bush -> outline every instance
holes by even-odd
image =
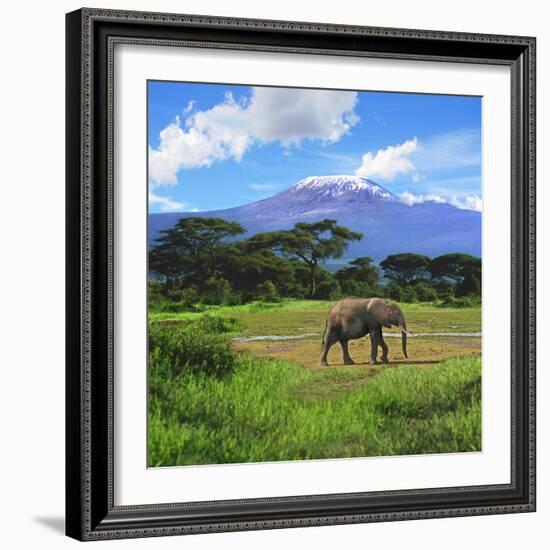
[[[352,280],[348,280],[341,283],[342,293],[343,295],[352,296],[363,298],[367,298],[379,296],[383,295],[384,291],[378,284],[371,284],[361,281]]]
[[[384,290],[385,297],[389,298],[395,301],[402,302],[404,293],[404,287],[401,286],[394,283],[391,283],[386,286]]]
[[[327,279],[322,281],[317,285],[314,298],[324,300],[336,300],[340,298],[342,294],[340,286],[336,279]]]
[[[189,305],[191,305],[198,300],[198,289],[195,285],[191,285],[190,287],[170,290],[166,291],[166,296],[170,301],[182,303]]]
[[[255,293],[257,298],[258,299],[269,302],[273,302],[278,301],[279,297],[278,294],[277,289],[272,281],[267,280],[257,285]]]
[[[416,295],[416,299],[421,302],[429,302],[437,300],[438,296],[437,292],[434,288],[424,281],[421,281],[414,285],[414,291]]]
[[[418,301],[418,299],[415,288],[410,286],[405,286],[407,287],[403,287],[401,295],[401,301],[405,303],[412,303]]]
[[[437,298],[444,301],[455,296],[455,284],[448,280],[441,279],[443,280],[435,280],[431,281],[431,285],[435,290],[437,294]]]
[[[194,311],[197,309],[196,306],[186,301],[185,302],[173,301],[166,298],[162,298],[153,300],[150,297],[148,305],[149,312],[159,312],[174,313],[186,311]]]
[[[210,315],[205,314],[195,320],[186,322],[184,326],[189,328],[201,330],[205,332],[216,334],[223,334],[237,331],[241,326],[238,320],[233,318]]]
[[[232,306],[241,305],[243,302],[243,295],[241,292],[237,291],[232,291],[227,297],[225,303],[225,305]]]
[[[227,279],[216,277],[209,277],[204,283],[201,295],[201,301],[206,304],[213,305],[217,305],[226,304],[230,298],[232,291],[230,283]]]
[[[440,307],[447,307],[460,308],[473,307],[477,306],[481,304],[481,300],[479,296],[468,296],[460,297],[456,298],[451,296],[445,300],[440,303]]]
[[[177,327],[161,327],[150,324],[149,335],[149,366],[153,380],[157,376],[174,378],[182,374],[203,374],[209,376],[222,376],[232,371],[236,363],[236,356],[231,353],[227,336],[219,333],[227,331],[226,321],[221,318],[208,317]],[[218,332],[209,332],[212,328]]]

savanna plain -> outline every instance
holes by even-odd
[[[479,305],[470,307],[446,307],[438,303],[399,303],[407,321],[410,333],[407,359],[403,356],[399,329],[383,329],[389,348],[389,363],[369,364],[370,344],[368,337],[350,341],[350,353],[356,364],[344,366],[341,347],[337,344],[330,349],[327,368],[318,365],[326,314],[335,301],[285,299],[273,303],[262,301],[232,306],[198,306],[192,311],[173,312],[149,311],[149,395],[148,462],[150,467],[294,460],[468,452],[481,451],[481,309]]]

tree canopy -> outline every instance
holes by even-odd
[[[474,272],[481,269],[481,259],[464,253],[449,253],[434,258],[429,264],[427,268],[433,279],[437,279],[448,278],[453,280],[458,284],[463,283],[465,278]]]
[[[326,261],[347,256],[346,251],[351,242],[362,238],[362,234],[340,225],[335,220],[327,219],[311,223],[298,223],[291,229],[259,233],[244,239],[245,228],[238,223],[214,217],[191,216],[179,219],[175,226],[162,232],[149,252],[150,286],[151,298],[159,307],[191,307],[194,303],[234,305],[257,299],[271,301],[283,298],[299,298],[336,299],[342,296],[357,296],[361,297],[382,296],[405,302],[416,301],[453,300],[458,298],[477,299],[481,293],[481,259],[462,253],[445,254],[433,259],[417,253],[403,253],[390,255],[378,265],[370,256],[357,257],[335,272],[327,268]],[[380,280],[381,269],[390,284]]]
[[[211,217],[187,217],[179,220],[174,227],[162,231],[160,237],[156,240],[158,244],[151,250],[149,257],[149,266],[151,270],[163,276],[168,280],[178,277],[184,278],[199,272],[205,277],[217,276],[218,270],[218,265],[221,259],[220,248],[228,239],[245,233],[245,228],[238,223]]]
[[[309,292],[310,297],[314,296],[316,288],[315,273],[319,262],[331,258],[340,258],[351,241],[359,240],[363,237],[362,233],[355,232],[345,227],[338,225],[336,220],[327,219],[312,223],[297,223],[293,229],[258,234],[248,241],[255,247],[269,247],[284,256],[297,258],[306,264],[310,269]]]
[[[430,262],[430,258],[421,254],[409,253],[400,253],[398,254],[390,255],[380,263],[386,277],[395,282],[401,284],[409,284],[426,277],[426,271]]]

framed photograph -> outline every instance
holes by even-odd
[[[67,14],[67,193],[66,532],[79,541],[535,511],[535,38],[89,9]]]

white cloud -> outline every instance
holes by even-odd
[[[168,197],[163,197],[155,194],[149,191],[149,203],[159,205],[161,211],[166,211],[181,210],[187,208],[188,204],[179,202],[173,200]]]
[[[363,155],[361,165],[354,173],[360,176],[377,178],[386,181],[392,181],[397,174],[411,172],[416,168],[408,157],[417,149],[418,142],[416,137],[411,140],[408,140],[401,144],[393,146],[389,146],[384,149],[379,149],[374,156],[370,151]]]
[[[416,194],[406,191],[398,195],[401,201],[406,204],[411,205],[417,204],[430,201],[434,202],[443,203],[447,202],[444,197],[436,194]]]
[[[461,198],[456,196],[452,196],[449,201],[449,203],[459,208],[469,210],[482,211],[482,201],[481,196],[475,195],[470,195]]]
[[[406,191],[398,195],[402,203],[409,205],[419,204],[425,202],[433,202],[450,204],[458,208],[462,209],[480,211],[482,210],[482,200],[480,196],[476,195],[470,195],[463,197],[459,197],[455,195],[450,196],[446,196],[435,194],[416,194]]]
[[[238,101],[228,92],[223,102],[208,110],[195,112],[183,121],[178,117],[160,132],[160,141],[158,147],[149,149],[149,170],[150,182],[154,185],[172,185],[176,183],[178,170],[208,166],[213,163],[231,158],[239,162],[246,151],[255,144],[278,142],[284,147],[298,146],[304,140],[319,140],[325,143],[337,142],[360,120],[354,110],[357,102],[357,93],[339,91],[271,88],[252,88],[252,95]],[[187,114],[193,109],[194,105],[189,103],[182,113]]]
[[[182,114],[185,115],[189,114],[194,108],[195,104],[196,104],[196,100],[190,100],[187,105],[182,111]]]

